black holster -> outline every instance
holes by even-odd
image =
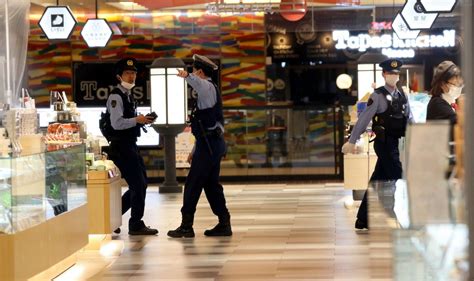
[[[383,142],[385,142],[386,138],[386,134],[385,129],[384,127],[380,125],[375,125],[377,126],[373,126],[372,130],[376,135],[376,140]]]

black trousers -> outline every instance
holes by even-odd
[[[145,225],[142,220],[144,213],[147,184],[146,168],[135,141],[120,141],[118,142],[112,142],[110,146],[109,157],[119,169],[123,178],[124,178],[129,186],[129,188],[122,196],[122,214],[126,213],[131,208],[131,216],[129,222],[129,229],[139,229]]]
[[[378,158],[374,170],[370,179],[370,181],[383,181],[396,180],[402,178],[402,164],[401,166],[399,151],[398,146],[399,142],[399,138],[387,136],[384,142],[376,139],[374,142],[374,149],[376,154]],[[368,222],[368,215],[367,211],[368,207],[367,200],[367,191],[366,191],[357,214],[357,218],[361,221]]]
[[[222,186],[219,182],[220,168],[221,159],[225,153],[225,143],[222,137],[216,136],[208,136],[209,147],[204,138],[197,138],[195,151],[193,157],[190,170],[185,183],[183,201],[183,205],[181,211],[182,214],[194,214],[196,211],[196,207],[203,189],[213,212],[217,216],[224,217],[229,215]]]

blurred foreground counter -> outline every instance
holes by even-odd
[[[0,280],[25,280],[31,278],[38,280],[50,280],[74,264],[76,260],[76,253],[88,244],[88,223],[85,156],[85,145],[77,145],[71,147],[44,152],[39,152],[15,157],[11,156],[0,158],[0,258],[1,262],[0,271]]]

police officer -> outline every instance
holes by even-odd
[[[406,95],[396,87],[399,79],[400,67],[403,65],[401,61],[394,59],[386,60],[379,64],[383,71],[383,76],[385,80],[385,85],[376,89],[369,98],[366,109],[362,112],[352,131],[349,141],[344,144],[342,148],[342,153],[354,153],[355,149],[355,143],[366,129],[372,119],[372,130],[377,134],[374,143],[374,149],[378,158],[372,175],[369,181],[383,181],[396,180],[402,178],[402,167],[399,157],[399,152],[398,148],[399,138],[405,135],[405,130],[407,125],[407,121],[412,121],[412,117]],[[368,228],[367,201],[367,192],[366,192],[359,209],[355,226],[358,229]]]
[[[214,228],[203,232],[207,236],[232,236],[229,212],[227,208],[222,186],[219,182],[220,166],[221,159],[225,153],[225,143],[223,137],[224,125],[221,96],[217,86],[210,77],[218,67],[206,57],[199,55],[194,55],[193,72],[189,73],[183,70],[178,70],[178,76],[184,78],[193,89],[194,95],[194,104],[191,116],[191,130],[196,139],[195,146],[188,159],[192,164],[186,180],[183,199],[182,214],[182,223],[177,229],[168,231],[168,236],[175,238],[188,237],[194,237],[193,222],[197,204],[203,188],[213,213],[220,219],[218,223]]]
[[[107,101],[107,110],[110,115],[110,119],[113,130],[109,152],[109,157],[119,169],[130,188],[122,195],[122,215],[131,208],[131,216],[129,222],[129,235],[155,235],[159,232],[155,229],[147,227],[142,220],[144,213],[147,184],[146,170],[144,164],[143,159],[140,155],[136,142],[140,134],[140,126],[153,122],[153,117],[147,117],[143,115],[137,115],[135,102],[131,91],[135,84],[137,73],[136,60],[133,58],[125,58],[117,62],[116,67],[116,78],[121,82],[112,91]],[[114,232],[119,233],[121,229],[118,229]]]

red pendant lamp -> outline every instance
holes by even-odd
[[[307,8],[307,1],[305,0],[281,0],[280,7],[280,13],[282,17],[289,21],[296,21],[300,20],[305,16]]]

